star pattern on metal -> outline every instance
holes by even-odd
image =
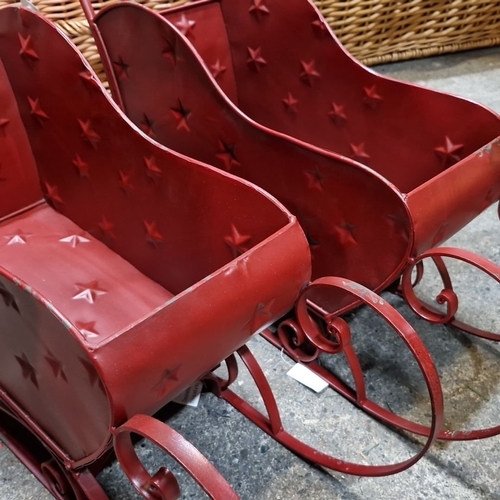
[[[119,185],[123,191],[127,194],[135,193],[136,189],[132,179],[133,177],[133,173],[129,172],[127,173],[121,170],[118,171],[118,172],[120,180],[119,181]]]
[[[314,60],[308,61],[310,62],[302,61],[300,63],[302,70],[300,74],[300,80],[311,87],[315,79],[319,79],[321,77],[320,73],[316,69],[316,64]]]
[[[252,0],[252,4],[250,8],[249,9],[249,13],[259,20],[262,16],[267,16],[271,13],[266,5],[266,0]]]
[[[369,154],[366,151],[364,142],[357,144],[350,143],[349,145],[351,149],[353,155],[357,158],[365,160],[371,158]]]
[[[375,85],[372,86],[363,88],[364,93],[364,97],[363,101],[368,107],[373,108],[377,107],[378,105],[383,99],[381,95],[378,92]]]
[[[56,185],[52,185],[47,182],[43,183],[45,184],[46,198],[53,204],[65,205],[59,193],[58,187]]]
[[[237,257],[250,249],[251,236],[244,234],[240,233],[234,224],[231,224],[231,234],[223,237],[224,241],[231,249],[234,257]]]
[[[73,164],[76,168],[80,177],[89,178],[90,178],[89,169],[89,164],[82,160],[82,159],[79,154],[77,154],[72,162]]]
[[[163,58],[170,62],[174,67],[177,63],[176,40],[174,37],[173,41],[168,40],[170,39],[164,38],[164,46],[161,53]]]
[[[52,371],[53,375],[56,379],[59,378],[67,383],[68,381],[67,377],[64,370],[62,363],[49,351],[45,357],[45,359],[49,366]]]
[[[434,150],[435,152],[441,160],[442,164],[446,167],[448,167],[462,159],[462,152],[464,144],[455,143],[447,136],[445,136],[445,140],[443,146],[436,147]]]
[[[347,247],[359,244],[354,235],[356,228],[357,227],[353,225],[346,222],[345,223],[334,225],[332,231],[339,241],[343,247]]]
[[[318,165],[312,170],[304,170],[303,172],[306,177],[307,181],[307,187],[310,189],[314,189],[318,191],[323,192],[324,191],[323,186],[323,182],[326,177],[326,175],[320,171]]]
[[[178,106],[175,108],[171,108],[171,112],[176,122],[176,130],[183,130],[187,132],[191,132],[188,123],[188,119],[191,115],[191,111],[189,109],[185,108],[183,104],[179,98],[178,102]]]
[[[164,237],[160,232],[157,227],[157,223],[154,221],[148,221],[144,220],[143,223],[145,228],[147,241],[156,247],[160,243],[164,242]]]
[[[298,112],[298,108],[299,100],[294,97],[291,93],[292,92],[288,92],[288,94],[282,101],[286,110],[287,111],[293,114],[295,114]]]
[[[76,321],[75,325],[81,334],[85,339],[85,340],[90,341],[100,336],[95,327],[95,321],[86,321],[88,322],[80,321]]]
[[[177,382],[179,379],[179,374],[181,366],[177,365],[176,367],[169,369],[165,369],[162,373],[159,380],[155,385],[153,389],[160,397],[164,397],[168,392],[169,388],[171,387],[173,382]]]
[[[262,53],[261,46],[254,49],[250,47],[247,47],[248,56],[247,63],[250,69],[257,73],[259,73],[262,67],[267,66],[267,61],[263,58]]]
[[[34,51],[31,35],[29,35],[25,38],[20,34],[18,35],[21,48],[19,53],[22,57],[27,58],[33,60],[39,60],[39,57],[35,50]]]
[[[81,129],[81,135],[82,139],[92,146],[93,150],[97,150],[97,146],[101,139],[100,136],[93,128],[90,120],[83,120],[77,119]]]
[[[112,63],[115,73],[119,79],[128,79],[129,77],[129,73],[128,73],[130,65],[125,62],[124,61],[122,57],[120,56],[117,61],[113,61]]]
[[[257,305],[251,317],[247,322],[243,328],[253,334],[263,329],[268,321],[272,318],[273,312],[273,308],[276,299],[272,299],[266,303],[262,302]]]
[[[0,297],[4,303],[5,307],[14,309],[18,314],[20,314],[20,310],[14,297],[13,294],[4,288],[0,287]]]
[[[90,304],[94,304],[96,299],[101,296],[106,294],[108,292],[100,287],[97,280],[94,280],[88,283],[80,283],[74,284],[78,291],[79,292],[72,297],[73,300],[84,300]]]
[[[80,235],[71,235],[60,239],[59,242],[68,244],[73,248],[75,248],[80,244],[90,243],[90,240]]]
[[[240,166],[240,162],[239,162],[235,152],[236,148],[236,144],[230,144],[220,139],[219,144],[219,151],[216,155],[216,158],[222,162],[226,171],[230,172],[233,169],[231,168]]]
[[[30,113],[33,118],[35,118],[40,125],[44,125],[45,121],[49,119],[48,115],[42,110],[40,103],[38,98],[34,99],[28,96],[28,100],[30,108]]]
[[[30,380],[37,389],[39,389],[39,386],[37,376],[37,372],[32,364],[27,357],[25,353],[20,356],[15,356],[16,359],[22,371],[22,377],[27,380]]]
[[[227,67],[222,64],[220,60],[221,59],[217,59],[214,64],[210,65],[210,70],[212,74],[213,77],[217,80],[221,78],[227,70]]]
[[[153,129],[155,122],[144,113],[143,116],[143,120],[141,121],[139,125],[142,130],[150,137],[154,139],[156,138],[156,135]]]
[[[116,236],[114,232],[114,224],[109,221],[105,216],[102,216],[101,220],[98,224],[99,229],[101,230],[104,236],[110,239],[116,240]]]
[[[156,158],[153,156],[149,157],[144,157],[144,162],[146,166],[146,174],[153,179],[156,179],[162,176],[163,173],[160,167],[158,166]]]
[[[183,13],[179,21],[175,23],[175,25],[183,35],[189,39],[194,40],[194,30],[196,26],[196,22],[192,19],[188,19]]]
[[[344,107],[343,105],[340,105],[334,102],[331,103],[332,108],[331,109],[328,113],[328,115],[333,122],[337,125],[342,125],[346,123],[347,121],[347,116],[345,112]]]

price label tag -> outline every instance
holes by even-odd
[[[297,363],[287,372],[287,375],[309,388],[313,390],[314,392],[319,393],[328,387],[328,383],[304,365]]]

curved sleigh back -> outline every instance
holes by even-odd
[[[120,3],[105,8],[96,16],[94,28],[110,78],[116,81],[115,96],[121,101],[128,116],[152,137],[169,147],[254,182],[275,196],[297,216],[308,237],[313,257],[313,277],[329,275],[344,276],[377,291],[393,281],[406,261],[411,244],[411,223],[402,199],[390,183],[358,163],[335,153],[318,149],[270,130],[252,121],[242,114],[219,88],[188,41],[168,21],[139,5]],[[350,306],[341,298],[332,296],[322,300],[322,305],[334,311]],[[129,36],[121,37],[125,31]]]
[[[150,140],[117,109],[80,54],[52,24],[30,11],[10,6],[0,11],[0,102],[2,106],[0,146],[2,161],[0,192],[9,194],[0,199],[0,394],[2,401],[63,459],[76,466],[95,460],[109,445],[111,427],[122,424],[128,417],[142,412],[152,414],[245,343],[254,334],[288,312],[310,275],[310,257],[306,239],[294,216],[268,194],[245,181],[171,151]]]

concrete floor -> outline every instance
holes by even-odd
[[[245,500],[286,499],[342,500],[381,499],[387,500],[414,499],[500,499],[500,437],[474,442],[436,444],[426,457],[411,469],[396,476],[377,478],[360,478],[327,472],[310,466],[273,441],[224,403],[205,393],[198,408],[182,407],[168,422],[191,441],[209,458]],[[292,363],[260,339],[251,341],[251,347],[264,366],[279,399],[286,428],[304,433],[307,441],[341,458],[365,463],[406,459],[416,451],[418,442],[392,433],[366,416],[328,389],[317,396],[285,375]],[[500,349],[494,344],[464,336],[445,327],[428,324],[417,319],[399,299],[386,294],[386,298],[413,324],[428,346],[440,371],[446,398],[446,425],[469,429],[475,426],[490,426],[500,422],[497,409],[500,403]],[[378,401],[407,416],[425,420],[429,407],[420,377],[401,344],[379,319],[363,309],[351,321],[356,349],[367,372],[368,389]],[[500,47],[377,67],[377,72],[474,99],[500,112]],[[456,289],[464,294],[462,317],[479,326],[500,331],[500,285],[485,280],[466,266],[452,266],[456,280]],[[0,442],[0,500],[41,499],[52,498]],[[495,208],[491,208],[446,244],[471,249],[500,264],[500,229]],[[122,500],[138,498],[118,467],[114,465],[101,473],[99,479],[111,498]],[[170,463],[159,451],[142,442],[137,449],[145,464],[153,470]],[[181,471],[178,476],[183,486],[183,498],[207,498]],[[243,376],[236,389],[253,401],[258,397],[247,376]],[[436,280],[431,276],[422,287],[422,293],[431,295],[437,288]],[[338,371],[343,372],[342,361],[334,360]]]

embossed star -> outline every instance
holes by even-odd
[[[445,239],[446,234],[449,224],[448,222],[444,222],[439,226],[438,230],[435,235],[432,242],[432,246],[438,245],[440,243]]]
[[[397,215],[393,214],[387,214],[385,217],[389,223],[393,231],[397,234],[403,235],[406,241],[409,237],[409,230],[408,223],[407,219]]]
[[[62,199],[59,194],[58,187],[54,185],[52,185],[47,182],[45,182],[46,194],[46,198],[54,204],[58,204],[63,205],[64,203]]]
[[[162,52],[162,57],[166,59],[168,61],[174,66],[175,66],[177,61],[176,46],[176,37],[175,39],[174,37],[172,42],[168,39],[165,36],[164,40],[165,44],[163,49]]]
[[[82,139],[89,143],[93,149],[97,150],[97,146],[101,139],[99,135],[93,128],[90,120],[83,120],[77,119],[80,126],[82,134],[81,135]]]
[[[162,176],[162,171],[158,165],[157,166],[156,158],[152,156],[150,157],[144,157],[144,161],[146,166],[146,172],[148,176],[153,178],[154,179]]]
[[[381,95],[379,95],[375,85],[374,85],[370,87],[365,87],[363,88],[364,92],[364,103],[368,106],[372,108],[375,108],[382,100],[383,99]]]
[[[349,144],[352,152],[354,156],[358,158],[365,159],[369,159],[371,158],[369,154],[365,151],[365,145],[363,142],[359,144]]]
[[[65,243],[70,245],[72,248],[76,248],[79,244],[90,243],[90,240],[80,235],[70,235],[59,240],[59,242]]]
[[[7,245],[20,244],[25,244],[27,243],[27,239],[33,235],[30,233],[25,233],[25,232],[21,230],[16,233],[16,234],[7,235],[3,236],[8,240]]]
[[[283,103],[285,108],[288,112],[294,113],[294,114],[298,112],[298,104],[299,102],[289,91],[287,97],[282,100]]]
[[[145,227],[146,233],[146,237],[147,241],[155,246],[159,243],[163,242],[164,238],[157,228],[157,223],[153,221],[149,222],[144,220],[143,223]]]
[[[6,135],[6,128],[7,126],[10,122],[10,120],[5,118],[0,118],[0,135],[5,137]]]
[[[120,56],[118,60],[119,61],[114,61],[112,62],[115,73],[119,79],[128,79],[129,77],[128,71],[130,65],[124,62],[122,57]]]
[[[218,79],[226,72],[227,68],[226,66],[222,65],[222,64],[220,60],[218,58],[214,64],[210,66],[210,68],[212,75],[216,80]]]
[[[181,33],[189,39],[193,40],[195,39],[193,31],[194,31],[196,24],[195,20],[189,19],[183,14],[178,22],[175,23],[176,27],[178,28]]]
[[[314,79],[318,79],[321,77],[320,73],[316,70],[315,65],[315,61],[311,60],[310,62],[302,61],[300,63],[302,70],[300,74],[300,80],[308,85],[312,86]]]
[[[313,29],[315,34],[320,38],[324,38],[327,34],[328,33],[328,29],[324,22],[322,20],[318,19],[311,23]]]
[[[94,304],[97,297],[101,296],[107,293],[107,291],[99,287],[97,279],[88,283],[80,283],[74,284],[78,291],[78,293],[71,298],[74,300],[84,300],[91,304]]]
[[[116,240],[116,237],[114,231],[114,224],[111,223],[107,218],[103,216],[101,220],[98,224],[98,226],[104,235],[105,236],[112,239]]]
[[[464,146],[463,144],[457,144],[453,143],[451,139],[446,135],[444,145],[436,148],[434,150],[438,156],[441,160],[443,165],[447,167],[461,160],[462,156],[461,154]]]
[[[191,112],[189,109],[185,108],[180,99],[178,101],[178,106],[175,108],[171,108],[171,112],[174,117],[176,121],[176,130],[184,130],[190,133],[190,129],[187,121],[191,114]]]
[[[87,322],[80,321],[76,321],[75,326],[80,332],[83,337],[88,341],[99,337],[99,333],[97,331],[95,327],[95,321]]]
[[[33,47],[32,39],[30,34],[25,38],[20,34],[18,34],[19,39],[21,46],[19,53],[21,56],[33,60],[37,60],[40,58],[36,52]]]
[[[226,236],[223,238],[225,242],[231,249],[234,257],[237,257],[250,249],[251,236],[249,235],[241,234],[237,229],[234,224],[231,224],[231,235]]]
[[[30,114],[37,120],[40,125],[43,125],[45,121],[49,119],[48,115],[42,110],[40,103],[38,98],[34,99],[28,96],[28,100],[30,108]]]
[[[229,172],[231,171],[233,167],[237,167],[240,166],[240,162],[238,160],[235,153],[236,145],[234,144],[229,144],[222,140],[219,140],[220,151],[216,154],[216,158],[222,161],[224,165],[225,170]]]
[[[45,356],[45,359],[49,365],[52,371],[55,378],[59,378],[60,377],[63,381],[68,382],[68,380],[63,368],[63,366],[61,362],[55,358],[55,356],[49,351],[47,356]]]
[[[332,107],[332,108],[328,115],[336,125],[342,125],[347,122],[347,117],[344,110],[344,106],[343,105],[339,105],[334,102],[331,103]]]
[[[158,382],[154,387],[154,389],[158,394],[160,398],[166,395],[171,384],[179,380],[180,365],[179,365],[171,369],[167,369],[163,371]]]
[[[156,138],[156,135],[153,129],[154,123],[156,123],[145,114],[143,116],[143,120],[141,121],[139,125],[142,130],[150,137],[152,138]]]
[[[262,67],[267,65],[267,61],[262,57],[261,48],[262,47],[258,47],[254,49],[250,48],[252,47],[247,47],[249,58],[247,59],[247,63],[250,69],[251,69],[255,72],[259,73]]]
[[[248,260],[250,259],[246,256],[239,259],[235,260],[225,272],[225,276],[230,276],[236,273],[243,278],[249,278],[250,275],[248,267]]]
[[[252,5],[249,10],[249,13],[253,14],[259,20],[261,16],[265,16],[269,15],[269,10],[265,4],[267,0],[252,0]]]
[[[275,298],[266,303],[259,303],[256,308],[251,318],[246,323],[244,328],[253,334],[257,332],[262,329],[269,322],[272,317],[273,312],[272,311],[275,302]]]
[[[356,226],[355,226],[346,222],[340,225],[333,225],[333,232],[337,237],[342,246],[345,247],[353,245],[357,245],[357,241],[354,235],[355,229],[356,231]]]
[[[81,158],[77,153],[75,157],[75,158],[72,162],[75,167],[76,167],[78,172],[81,178],[82,177],[89,178],[89,165],[84,161]]]
[[[11,307],[18,313],[20,313],[20,310],[14,297],[12,293],[11,293],[7,290],[3,288],[0,288],[0,298],[3,300],[5,307],[9,308]]]
[[[29,379],[35,386],[38,390],[39,386],[37,378],[37,373],[35,369],[28,359],[24,352],[20,357],[16,355],[15,357],[21,368],[22,372],[22,377],[27,380]]]
[[[119,170],[119,175],[120,179],[119,184],[125,193],[129,194],[135,192],[136,190],[135,186],[132,179],[133,175],[132,173],[126,173],[121,170]]]
[[[323,181],[327,176],[320,171],[317,165],[314,170],[304,170],[303,172],[307,179],[309,189],[315,189],[323,193]]]
[[[79,358],[80,361],[86,372],[88,376],[89,382],[92,387],[97,383],[99,382],[99,377],[97,372],[95,368],[91,362],[85,359],[81,358]]]
[[[87,89],[92,90],[99,87],[99,84],[92,74],[88,70],[84,70],[78,74],[80,78],[83,82],[87,88]]]

